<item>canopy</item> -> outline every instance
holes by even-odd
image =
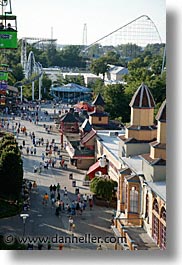
[[[74,83],[70,83],[68,84],[67,84],[63,86],[58,86],[52,85],[51,87],[51,91],[65,92],[69,92],[84,93],[88,93],[92,91],[90,88],[87,88]]]

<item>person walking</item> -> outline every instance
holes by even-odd
[[[56,186],[57,190],[57,194],[58,193],[60,192],[60,185],[61,184],[57,183],[57,188]]]
[[[46,192],[43,197],[43,204],[47,206],[49,198],[48,194]]]
[[[64,197],[67,197],[67,192],[68,194],[67,190],[66,186],[65,188],[64,186]]]
[[[69,223],[69,231],[72,231],[73,227],[73,225],[74,221],[72,216],[70,216],[68,221]]]
[[[34,155],[36,155],[36,150],[37,152],[36,147],[34,147],[34,151],[33,149]]]
[[[56,193],[57,187],[54,183],[53,190],[55,197],[56,195]]]
[[[26,148],[27,156],[29,153],[29,147]]]

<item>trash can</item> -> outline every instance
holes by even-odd
[[[72,182],[72,187],[76,187],[76,181],[74,179]]]
[[[73,174],[71,172],[69,175],[69,179],[73,179]]]
[[[79,193],[79,188],[76,188],[75,190],[75,194],[78,195]]]

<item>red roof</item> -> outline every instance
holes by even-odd
[[[89,104],[89,103],[82,101],[78,103],[75,105],[75,108],[87,110],[89,112],[90,112],[94,111],[94,107]]]
[[[99,171],[103,173],[103,174],[107,174],[107,166],[103,167],[105,168],[101,167],[100,168],[100,164],[98,160],[96,163],[91,166],[90,167],[88,171],[87,170],[87,174],[91,180],[92,179],[95,177],[95,173]]]

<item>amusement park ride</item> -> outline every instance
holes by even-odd
[[[12,49],[16,49],[17,47],[17,23],[16,16],[12,14],[12,11],[11,0],[0,0],[0,6],[2,7],[1,11],[0,20],[0,50]],[[6,96],[8,88],[8,65],[4,64],[0,64],[0,105],[5,105],[6,100]]]

